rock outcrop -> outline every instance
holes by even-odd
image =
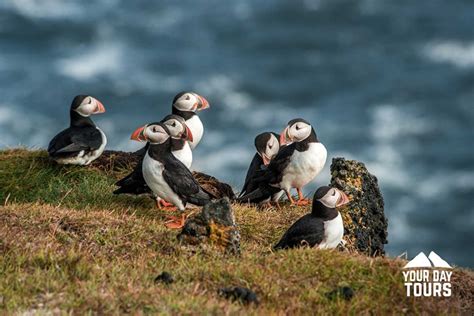
[[[212,201],[204,206],[201,213],[188,218],[181,232],[178,236],[178,240],[190,244],[196,245],[204,242],[208,242],[215,245],[231,254],[240,254],[240,233],[238,230],[233,212],[228,197],[223,199]]]
[[[384,246],[387,242],[387,219],[384,213],[384,203],[382,195],[379,188],[377,179],[374,175],[370,174],[363,163],[352,160],[347,160],[343,158],[334,158],[331,167],[331,185],[344,191],[352,201],[339,211],[343,217],[345,230],[344,239],[347,242],[345,246],[349,249],[353,249],[371,256],[385,255]]]

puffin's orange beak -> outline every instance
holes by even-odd
[[[200,103],[197,108],[197,110],[202,110],[206,109],[210,107],[209,102],[203,97],[199,95],[197,95],[197,96],[200,101],[199,103]]]
[[[106,111],[104,106],[103,105],[100,101],[96,100],[97,104],[97,107],[95,112],[93,113],[95,114],[104,113]]]
[[[191,131],[188,127],[188,126],[185,125],[185,133],[183,135],[185,139],[191,142],[193,142],[193,136]]]
[[[339,207],[349,203],[350,201],[350,200],[346,194],[341,190],[337,189],[340,193],[340,197],[336,205],[336,207]]]
[[[280,146],[287,145],[285,144],[289,143],[289,137],[290,139],[288,132],[288,127],[287,127],[281,132],[280,137]]]
[[[141,142],[145,142],[147,141],[147,137],[144,134],[145,128],[148,126],[146,125],[135,130],[131,136],[131,139],[137,141]]]

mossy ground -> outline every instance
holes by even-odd
[[[472,309],[474,276],[470,270],[455,269],[453,278],[453,297],[445,299],[415,299],[406,297],[400,269],[406,261],[400,259],[372,258],[348,252],[299,249],[273,253],[271,248],[291,222],[309,210],[305,208],[286,207],[280,212],[272,210],[263,212],[248,206],[233,206],[242,237],[242,253],[240,257],[224,255],[214,246],[195,248],[179,244],[176,239],[177,232],[166,229],[162,221],[168,213],[155,209],[153,201],[146,197],[112,196],[113,182],[128,170],[111,170],[88,167],[58,166],[48,160],[45,151],[15,150],[0,151],[0,299],[0,309],[7,313],[26,311],[81,314],[86,313],[113,313],[234,314],[332,314],[471,313]],[[259,295],[260,306],[248,306],[228,301],[218,296],[217,288],[234,285],[249,287]],[[326,298],[326,293],[341,285],[348,285],[354,289],[355,295],[351,301]],[[153,279],[163,271],[170,271],[177,281],[170,285],[156,284]]]

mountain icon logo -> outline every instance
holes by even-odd
[[[447,262],[434,252],[432,250],[428,257],[422,252],[421,252],[403,267],[403,269],[414,268],[452,268]]]

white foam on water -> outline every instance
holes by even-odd
[[[197,84],[197,90],[204,95],[211,95],[218,96],[223,102],[218,106],[224,106],[226,109],[226,111],[241,111],[247,109],[251,106],[252,102],[251,97],[247,94],[241,91],[239,91],[234,80],[227,76],[223,75],[213,75],[205,80],[201,81]]]
[[[56,65],[59,72],[64,75],[80,81],[86,81],[94,77],[101,75],[108,75],[112,76],[120,71],[123,63],[122,57],[123,55],[123,48],[121,44],[117,43],[110,43],[104,42],[91,47],[84,47],[76,54],[58,61]]]
[[[24,16],[32,18],[43,18],[50,19],[55,18],[74,17],[84,13],[83,8],[78,2],[65,0],[3,0],[4,2],[0,7],[9,8]]]
[[[46,148],[50,140],[55,134],[51,134],[51,130],[45,127],[55,126],[54,121],[48,117],[35,113],[30,113],[26,116],[24,112],[20,110],[21,108],[17,106],[8,104],[0,104],[0,135],[2,135],[0,142],[0,147],[12,147],[22,145],[30,147],[39,147]]]
[[[450,64],[459,68],[469,68],[474,67],[474,42],[468,43],[453,41],[441,41],[428,44],[422,49],[422,54],[427,57],[433,62]]]

